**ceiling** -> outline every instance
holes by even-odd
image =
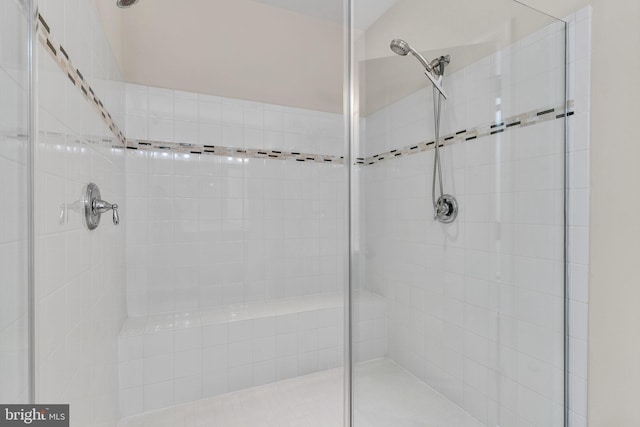
[[[344,5],[342,0],[254,0],[254,1],[267,4],[287,10],[310,16],[335,22],[341,24],[344,20]],[[365,30],[370,26],[381,16],[399,0],[354,0],[354,12],[355,27],[361,30]]]
[[[343,107],[344,41],[343,0],[142,0],[134,7],[123,10],[116,7],[115,0],[96,0],[112,46],[128,82],[175,89],[332,112],[341,112]],[[354,0],[356,26],[361,29],[368,27],[399,0]]]
[[[134,7],[124,10],[117,8],[114,0],[95,0],[100,9],[108,36],[128,82],[337,113],[343,110],[344,52],[343,0],[142,0]],[[355,53],[361,79],[361,114],[371,113],[427,85],[427,81],[412,61],[397,57],[389,49],[389,41],[395,38],[405,38],[428,57],[447,53],[452,54],[450,73],[549,22],[548,18],[510,0],[485,0],[481,2],[458,0],[437,3],[433,0],[354,0],[354,12],[357,22]]]

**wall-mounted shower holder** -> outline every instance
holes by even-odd
[[[84,211],[86,224],[90,231],[96,229],[100,223],[101,215],[102,214],[112,210],[113,216],[113,224],[117,226],[119,223],[118,205],[109,203],[101,199],[101,195],[99,187],[93,183],[87,184],[84,200]]]

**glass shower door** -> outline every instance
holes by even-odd
[[[352,405],[355,426],[564,426],[565,344],[564,191],[565,113],[570,113],[571,103],[565,103],[565,23],[511,1],[472,2],[460,1],[440,4],[435,9],[428,2],[407,0],[398,2],[354,41],[357,139],[354,150],[352,206],[358,213],[352,255],[353,376]],[[432,74],[445,91],[440,114],[439,151],[442,179],[433,189],[436,138],[432,84],[424,72]],[[435,219],[440,192],[454,196],[458,204],[458,215],[450,224]],[[393,39],[402,39],[409,46],[405,50],[389,48]],[[451,61],[439,70],[440,59],[449,55]]]
[[[8,0],[0,4],[0,200],[2,204],[2,213],[0,217],[0,379],[0,401],[4,404],[29,402],[28,327],[28,189],[29,134],[28,23],[29,11],[24,1]]]

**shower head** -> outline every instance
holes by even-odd
[[[406,42],[404,40],[398,39],[393,39],[390,45],[391,50],[395,53],[402,56],[406,56],[412,49],[410,45]]]
[[[398,55],[405,56],[410,53],[422,64],[425,69],[425,74],[444,98],[447,99],[447,95],[441,85],[442,78],[444,67],[442,60],[446,57],[438,58],[430,63],[417,51],[408,43],[401,39],[393,39],[390,45],[391,50]],[[447,60],[446,64],[448,64],[448,56]]]
[[[139,1],[137,0],[117,0],[116,4],[117,4],[118,7],[123,8],[127,8],[131,7],[137,3]]]
[[[399,39],[393,39],[390,45],[391,50],[395,53],[401,56],[405,56],[412,53],[416,58],[425,68],[429,72],[434,72],[431,66],[425,58],[408,43],[406,41]]]

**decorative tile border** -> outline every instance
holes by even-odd
[[[262,149],[248,149],[221,146],[205,145],[201,145],[186,143],[175,143],[159,141],[141,140],[127,140],[126,149],[137,150],[166,151],[189,154],[202,155],[212,155],[239,158],[252,158],[265,159],[288,160],[294,160],[298,162],[309,162],[339,164],[344,164],[344,157],[304,153],[291,151],[270,150]]]
[[[245,149],[231,147],[168,142],[162,141],[134,140],[128,140],[118,126],[94,90],[85,80],[83,75],[79,69],[75,67],[71,61],[68,53],[61,44],[56,41],[51,34],[51,29],[45,20],[39,12],[36,24],[36,31],[41,44],[68,77],[72,84],[80,90],[85,98],[101,116],[104,122],[121,144],[113,147],[119,149],[125,148],[135,150],[172,151],[171,152],[207,155],[229,156],[237,158],[254,158],[288,160],[294,160],[298,162],[309,162],[339,164],[344,164],[344,157],[279,150]]]
[[[84,77],[80,70],[74,66],[70,59],[69,55],[62,45],[57,42],[51,35],[51,29],[40,13],[37,13],[36,32],[38,39],[45,49],[59,66],[74,86],[80,90],[83,96],[101,116],[104,122],[116,138],[124,145],[126,145],[126,138],[115,122],[111,115],[107,110],[102,102],[91,86],[86,82]]]
[[[469,129],[465,129],[451,134],[445,135],[441,137],[441,146],[449,145],[456,142],[469,141],[488,136],[505,132],[512,129],[525,127],[556,119],[565,118],[565,106],[563,105],[555,108],[549,108],[534,110],[507,118],[500,123],[494,123]],[[357,158],[356,163],[364,166],[378,163],[384,161],[425,151],[433,148],[434,140],[427,142],[422,142],[401,148],[388,151],[364,158]],[[566,103],[568,111],[566,115],[570,116],[574,114],[572,110],[575,101],[571,100]]]
[[[84,97],[100,115],[107,126],[121,145],[112,147],[119,149],[125,148],[135,150],[167,151],[186,154],[228,156],[238,158],[253,158],[287,160],[294,160],[300,162],[313,162],[327,164],[344,164],[344,157],[304,153],[291,151],[255,149],[251,148],[244,149],[231,147],[143,140],[127,140],[127,139],[90,85],[86,82],[80,70],[73,65],[67,52],[52,36],[50,27],[39,12],[36,27],[38,39],[69,79],[73,85],[79,89]],[[530,126],[547,121],[565,117],[565,105],[559,107],[535,110],[510,117],[501,122],[459,131],[442,137],[442,146],[461,141],[467,141],[504,132],[513,128]],[[357,158],[355,164],[368,165],[425,151],[433,147],[434,141],[424,142],[381,153],[365,158]],[[574,102],[570,100],[567,104],[568,109],[573,108]],[[567,111],[567,116],[574,115],[573,111]]]

